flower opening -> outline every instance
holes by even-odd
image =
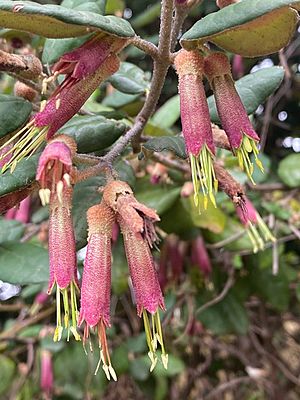
[[[92,71],[89,75],[85,75],[80,62],[78,62],[78,68],[73,71],[82,71],[76,74],[79,78],[67,75],[63,82],[56,89],[47,102],[42,103],[40,111],[27,124],[5,143],[3,147],[11,143],[15,143],[13,147],[1,157],[5,158],[8,154],[12,154],[11,158],[2,169],[3,172],[9,168],[13,171],[19,161],[35,152],[45,139],[49,140],[65,123],[77,113],[101,82],[118,70],[120,61],[117,56],[109,53],[97,69]],[[95,69],[98,63],[91,63]],[[56,71],[56,75],[60,72]]]
[[[45,148],[40,157],[39,160],[36,176],[37,181],[39,181],[41,188],[39,191],[40,198],[43,206],[49,203],[50,199],[50,195],[56,193],[60,201],[62,202],[62,194],[65,189],[71,186],[72,164],[72,159],[76,152],[76,142],[71,137],[64,135],[58,135],[53,139],[51,140]]]
[[[253,153],[255,161],[260,170],[263,172],[263,166],[258,157],[259,152],[257,146],[259,138],[253,128],[240,98],[235,88],[234,82],[232,77],[230,63],[225,54],[218,52],[212,54],[205,58],[204,65],[204,70],[213,91],[219,116],[221,121],[222,126],[228,137],[232,151],[237,157],[240,168],[245,171],[247,175],[253,184],[255,183],[252,177],[254,169],[250,156]]]
[[[208,197],[216,207],[215,197],[213,193],[217,191],[217,180],[214,172],[213,161],[215,153],[215,149],[212,130],[207,102],[203,82],[203,67],[204,63],[203,58],[198,51],[191,51],[181,50],[175,58],[175,65],[178,76],[179,82],[180,105],[182,129],[187,151],[189,155],[190,159],[192,174],[192,178],[194,189],[194,199],[196,206],[200,206],[200,202],[199,189],[204,195],[204,208],[207,209]]]
[[[85,258],[82,283],[81,292],[81,306],[79,318],[79,325],[85,322],[84,336],[83,341],[85,342],[89,336],[89,331],[93,326],[97,329],[100,353],[100,358],[95,373],[96,374],[102,362],[102,367],[109,381],[111,377],[116,381],[117,377],[111,363],[106,335],[106,327],[110,327],[110,301],[111,279],[111,249],[112,231],[115,218],[114,212],[103,202],[101,204],[91,207],[88,211],[87,215],[89,230],[87,253]]]

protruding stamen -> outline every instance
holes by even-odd
[[[217,190],[218,184],[215,174],[213,165],[212,156],[206,146],[204,146],[197,157],[191,154],[190,156],[191,164],[192,178],[194,189],[194,200],[196,207],[200,207],[199,188],[203,193],[204,197],[204,201],[203,205],[204,209],[207,209],[208,201],[208,197],[213,204],[216,208],[216,203],[214,194]]]
[[[71,187],[71,184],[70,175],[67,173],[66,172],[63,176],[63,178],[65,181],[68,187]]]
[[[161,348],[162,353],[161,358],[164,368],[167,368],[168,356],[165,351],[161,326],[159,312],[158,310],[153,314],[151,319],[152,325],[152,329],[150,328],[150,324],[146,309],[142,311],[146,336],[146,340],[148,345],[149,350],[148,355],[151,361],[150,372],[154,371],[158,359],[156,355],[157,343],[159,343]]]
[[[61,204],[63,203],[63,191],[64,185],[62,181],[59,181],[56,186],[57,195],[58,199]]]
[[[240,148],[236,150],[239,165],[241,169],[245,171],[247,175],[251,182],[255,185],[255,183],[252,176],[254,171],[253,163],[252,162],[250,158],[250,154],[253,153],[253,154],[257,165],[263,174],[264,170],[264,169],[262,164],[258,157],[259,152],[257,146],[257,142],[250,138],[245,134],[243,134],[243,139]]]

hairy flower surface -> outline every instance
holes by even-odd
[[[213,158],[215,153],[215,149],[209,112],[203,82],[203,69],[204,63],[203,58],[198,51],[191,51],[181,50],[175,58],[175,65],[179,81],[180,109],[181,116],[182,130],[185,142],[186,148],[190,158],[194,191],[194,198],[196,206],[200,205],[200,201],[199,190],[201,189],[204,195],[204,208],[207,208],[208,197],[216,206],[214,193],[217,189],[217,182],[214,171],[213,164]]]
[[[231,72],[230,62],[225,54],[218,52],[212,54],[205,58],[204,65],[204,70],[213,91],[219,116],[222,126],[228,137],[233,153],[237,155],[238,161],[240,166],[247,174],[250,180],[254,183],[252,176],[254,168],[250,156],[252,152],[257,165],[263,173],[263,167],[261,162],[258,158],[258,150],[257,145],[259,138],[252,126],[245,109],[235,87]]]
[[[11,153],[13,155],[7,164],[3,167],[3,171],[9,168],[14,169],[18,161],[34,152],[41,144],[45,139],[49,140],[67,121],[75,115],[98,86],[103,81],[118,70],[120,63],[118,57],[113,53],[121,49],[127,43],[122,39],[109,39],[96,36],[79,48],[62,57],[56,65],[54,69],[54,76],[62,73],[66,74],[66,77],[53,93],[40,111],[34,116],[30,122],[13,136],[5,145],[13,142],[18,138],[12,149],[1,157]]]
[[[148,243],[151,248],[157,240],[157,237],[153,223],[159,221],[160,219],[156,212],[150,208],[137,201],[133,194],[132,190],[128,184],[122,181],[112,181],[106,185],[103,194],[103,199],[113,210],[119,214],[132,232],[141,233]]]
[[[76,289],[78,289],[75,240],[71,212],[73,187],[69,187],[62,191],[60,196],[56,193],[51,193],[50,198],[49,237],[49,259],[50,275],[48,289],[48,295],[52,292],[53,288],[56,284],[57,325],[54,336],[54,341],[59,341],[62,335],[63,327],[62,323],[61,298],[62,297],[64,309],[64,326],[67,330],[68,334],[68,341],[70,331],[72,332],[76,340],[80,340],[80,337],[76,330],[78,315],[76,295]],[[71,316],[71,325],[69,320]]]
[[[112,377],[116,382],[117,376],[111,364],[105,329],[110,326],[110,302],[111,280],[111,251],[112,231],[115,218],[115,213],[103,201],[101,204],[93,206],[88,210],[87,215],[89,231],[87,252],[84,264],[83,276],[81,290],[81,306],[79,318],[79,325],[85,321],[84,342],[89,336],[89,327],[96,327],[98,333],[100,353],[100,360],[96,370],[97,371],[102,360],[102,367],[108,379]]]
[[[76,152],[76,142],[71,137],[64,135],[58,135],[49,142],[40,156],[36,176],[36,180],[39,181],[41,188],[39,192],[42,204],[45,205],[49,203],[50,199],[50,195],[56,193],[61,200],[62,192],[71,185],[71,181],[72,159]]]
[[[261,217],[250,200],[244,195],[239,204],[236,204],[236,212],[241,222],[245,226],[248,235],[250,239],[253,246],[253,252],[255,253],[259,250],[263,250],[264,248],[265,242],[270,241],[274,242],[276,241],[275,237],[271,234],[270,230]]]
[[[147,341],[149,349],[148,355],[151,361],[151,372],[154,368],[158,360],[156,352],[159,343],[162,352],[161,359],[164,366],[167,369],[168,357],[165,351],[159,313],[159,308],[165,309],[163,297],[155,268],[153,259],[150,248],[157,239],[154,223],[160,219],[155,211],[138,202],[135,198],[132,190],[128,184],[122,181],[111,181],[105,187],[103,191],[103,201],[115,212],[123,235],[125,250],[134,292],[138,316],[143,317]],[[151,316],[151,327],[149,317],[147,311]]]

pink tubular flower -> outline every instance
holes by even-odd
[[[93,206],[88,210],[87,215],[89,231],[87,252],[84,265],[81,293],[81,306],[78,324],[81,325],[85,320],[84,341],[89,337],[89,327],[97,327],[99,341],[100,355],[100,360],[96,372],[101,362],[104,363],[102,367],[108,379],[111,377],[116,381],[117,377],[110,360],[106,335],[105,328],[110,326],[110,301],[111,279],[111,249],[112,231],[115,218],[114,212],[103,202],[101,204]]]
[[[193,183],[195,192],[194,199],[197,207],[199,204],[199,189],[201,189],[204,195],[204,208],[207,207],[208,196],[215,206],[215,200],[214,193],[217,189],[217,182],[214,171],[213,164],[213,158],[215,153],[215,149],[208,107],[203,82],[203,67],[204,63],[203,58],[198,51],[191,51],[181,50],[175,58],[175,65],[179,80],[180,105],[182,129],[187,151],[190,157]]]
[[[76,152],[76,142],[70,137],[66,135],[58,135],[49,142],[40,156],[36,176],[36,180],[40,182],[41,187],[39,194],[41,199],[42,205],[48,204],[50,200],[50,195],[56,193],[60,200],[62,192],[66,187],[71,187],[72,159]]]
[[[52,356],[50,352],[48,350],[42,349],[41,352],[41,360],[40,381],[40,387],[43,392],[50,398],[51,394],[53,390],[54,377],[53,376],[53,369]]]
[[[202,236],[198,236],[194,241],[193,239],[192,245],[191,260],[193,264],[198,266],[200,270],[204,275],[206,277],[207,277],[211,274],[212,270],[212,268],[209,256],[203,239]]]
[[[68,340],[70,330],[77,341],[81,339],[76,330],[77,322],[77,307],[75,290],[78,288],[75,240],[71,214],[73,189],[71,185],[71,180],[70,176],[72,165],[72,157],[76,150],[76,145],[73,139],[64,135],[57,135],[46,147],[40,156],[36,178],[39,182],[41,186],[40,195],[43,205],[50,203],[49,234],[49,258],[50,276],[48,290],[48,294],[50,294],[54,286],[57,286],[56,298],[57,302],[57,325],[54,337],[54,341],[60,341],[63,329],[61,319],[61,295],[62,295],[64,307],[64,325],[68,332]],[[72,326],[70,326],[69,319],[71,314]],[[71,303],[71,313],[70,315],[69,299]]]
[[[264,241],[270,241],[275,242],[276,240],[263,220],[249,199],[245,196],[243,196],[242,201],[236,205],[236,212],[241,222],[245,226],[248,235],[250,239],[253,246],[253,252],[255,253],[259,250],[264,250]]]
[[[205,58],[204,69],[215,96],[216,104],[222,126],[228,137],[233,153],[237,155],[240,167],[246,172],[250,180],[254,183],[252,176],[253,172],[253,164],[250,159],[250,154],[253,152],[257,166],[263,171],[263,167],[261,162],[258,158],[258,152],[257,145],[259,138],[252,126],[246,112],[241,100],[235,88],[231,73],[231,69],[229,61],[225,54],[220,52],[216,52]]]
[[[19,138],[13,148],[3,156],[11,153],[13,154],[9,162],[4,166],[3,170],[10,168],[13,170],[18,162],[24,157],[33,153],[45,139],[49,140],[67,121],[75,115],[98,86],[103,81],[118,70],[119,66],[119,60],[115,53],[121,50],[126,44],[127,40],[101,34],[95,36],[80,47],[64,55],[54,66],[54,75],[48,79],[52,80],[59,74],[66,74],[65,78],[50,97],[40,112],[37,113],[28,124],[14,135],[6,144],[13,142],[17,138]]]
[[[27,223],[29,221],[30,201],[30,196],[29,196],[20,202],[19,207],[15,207],[9,210],[8,211],[5,216],[6,219],[13,219],[17,221],[19,221],[23,223]]]
[[[125,250],[133,286],[138,316],[143,317],[149,351],[148,355],[151,361],[151,371],[153,370],[157,362],[156,350],[159,342],[162,352],[161,359],[165,368],[167,368],[168,356],[165,351],[159,313],[159,308],[165,309],[164,302],[153,260],[150,249],[156,238],[153,222],[160,220],[155,211],[138,202],[134,197],[131,189],[125,182],[117,181],[113,181],[106,186],[103,193],[103,201],[117,213],[117,218],[123,235]],[[147,312],[147,310],[151,315],[152,330]]]

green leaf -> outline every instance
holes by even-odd
[[[123,93],[115,89],[112,93],[105,97],[105,98],[102,103],[104,105],[109,107],[116,108],[116,109],[121,108],[127,105],[132,103],[140,97],[140,94],[129,94]]]
[[[219,335],[234,333],[242,335],[246,334],[248,329],[249,323],[248,317],[245,309],[243,305],[233,293],[231,292],[220,302],[212,306],[205,310],[200,314],[198,318],[204,325],[208,329],[212,331],[212,333]]]
[[[272,273],[272,250],[268,250],[261,252],[254,256],[252,256],[249,265],[247,280],[247,284],[251,286],[252,290],[280,312],[284,312],[288,309],[290,298],[289,279],[287,273],[287,269],[281,258],[279,272],[275,277]],[[264,268],[261,267],[265,264]]]
[[[0,354],[0,368],[1,372],[0,389],[0,395],[2,395],[11,387],[14,375],[15,369],[15,363],[9,358],[4,355]]]
[[[153,123],[158,125],[162,128],[169,128],[173,126],[175,122],[179,119],[180,115],[180,100],[179,95],[175,95],[163,104],[154,115],[152,119]]]
[[[282,81],[284,76],[284,70],[280,67],[268,67],[247,75],[238,80],[235,85],[241,99],[248,115],[253,113],[257,108],[261,104],[278,88]],[[210,96],[208,99],[208,103],[212,122],[219,122],[214,96]]]
[[[75,116],[62,127],[60,132],[71,136],[75,139],[79,153],[86,153],[100,151],[112,145],[125,131],[128,127],[122,122],[96,115],[94,116]]]
[[[91,11],[99,14],[104,15],[106,6],[106,0],[89,0],[86,2],[82,2],[82,0],[63,0],[61,4],[60,5],[67,8],[85,11]]]
[[[1,117],[0,132],[0,138],[14,131],[26,122],[29,117],[32,110],[32,106],[30,102],[20,97],[0,94],[0,113]]]
[[[8,169],[4,174],[0,174],[0,197],[6,194],[13,192],[30,185],[35,179],[37,164],[39,155],[35,155],[27,159],[24,159],[18,163],[16,167],[12,174]]]
[[[162,363],[158,362],[154,370],[154,375],[161,376],[173,377],[184,371],[185,367],[185,366],[182,360],[172,354],[168,354],[168,367],[166,370],[163,366]]]
[[[70,51],[76,48],[81,46],[91,35],[86,35],[78,38],[56,39],[46,39],[45,42],[42,55],[42,63],[51,65],[55,63],[61,56]]]
[[[162,137],[172,135],[173,131],[168,128],[165,128],[161,126],[161,125],[154,122],[152,121],[154,120],[149,120],[146,125],[144,129],[144,134],[147,136],[153,136]]]
[[[131,21],[132,25],[135,29],[139,29],[147,25],[148,25],[154,21],[159,17],[161,8],[161,4],[162,3],[158,2],[157,3],[152,5],[148,7],[141,13]]]
[[[15,241],[19,240],[23,236],[25,229],[25,225],[18,221],[14,220],[8,220],[1,218],[0,221],[0,244],[1,244],[5,242]]]
[[[142,144],[145,149],[155,152],[169,151],[173,152],[175,155],[181,158],[186,159],[187,157],[185,150],[185,146],[183,137],[175,136],[163,136],[161,137],[153,138]]]
[[[52,64],[60,58],[64,54],[82,45],[90,36],[90,35],[78,38],[60,39],[46,39],[44,45],[42,59],[43,64]],[[83,2],[80,0],[64,0],[61,4],[61,6],[74,10],[89,11],[99,14],[103,15],[105,10],[105,0],[91,0],[87,2]]]
[[[296,11],[288,5],[299,7],[300,2],[295,0],[274,0],[270,1],[260,0],[247,0],[229,6],[208,15],[200,20],[188,31],[183,36],[181,40],[181,45],[187,49],[196,48],[209,41],[228,51],[248,57],[256,57],[276,52],[287,45],[294,33],[298,19]]]
[[[160,215],[167,211],[175,203],[179,196],[181,188],[169,186],[156,185],[152,185],[148,180],[144,180],[143,182],[139,182],[136,187],[135,193],[138,200],[144,204],[156,210],[159,215]]]
[[[282,182],[288,186],[293,188],[298,187],[300,186],[300,154],[292,154],[286,157],[279,163],[278,174]]]
[[[194,225],[198,227],[207,229],[214,233],[218,234],[224,231],[226,221],[226,216],[218,206],[218,208],[214,207],[212,203],[208,201],[207,210],[202,210],[200,215],[198,208],[194,204],[193,194],[187,199],[183,199],[182,201],[187,213],[189,213],[192,221]],[[200,204],[203,203],[200,199]]]
[[[33,2],[26,2],[18,3],[14,1],[6,0],[2,0],[0,4],[0,26],[7,28],[19,29],[36,34],[50,38],[63,38],[83,36],[93,31],[104,32],[121,37],[128,38],[133,37],[135,33],[128,21],[114,16],[104,16],[88,11],[82,11],[70,9],[62,6],[45,4],[41,5]]]
[[[47,282],[49,277],[48,268],[48,253],[46,249],[42,247],[28,243],[2,243],[0,246],[0,279],[13,284],[26,284]]]
[[[112,84],[112,86],[121,92],[129,94],[141,94],[145,92],[149,87],[149,80],[147,79],[143,70],[131,63],[127,62],[122,62],[118,71],[107,80]]]

